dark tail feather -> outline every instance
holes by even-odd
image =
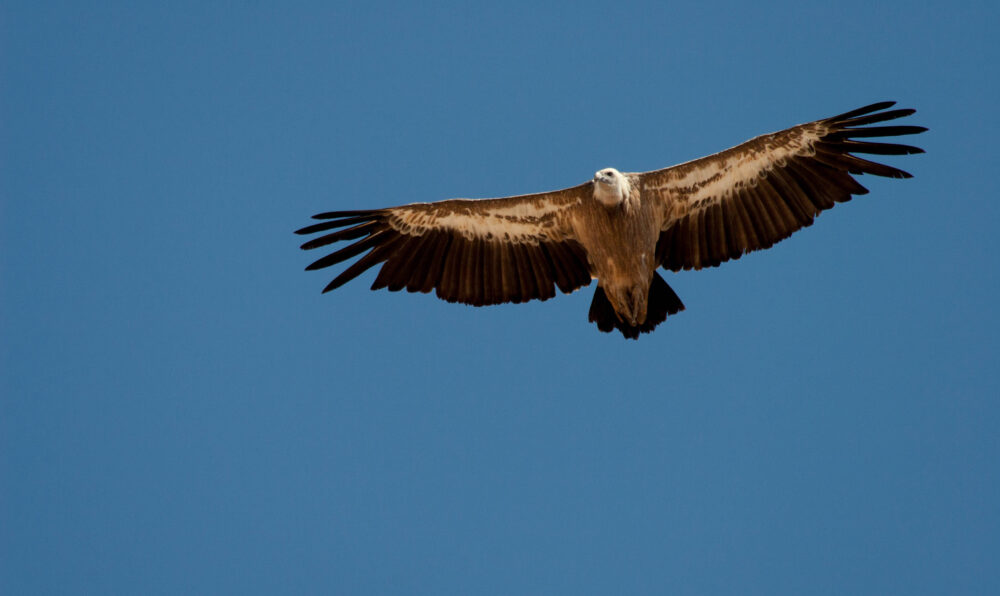
[[[589,321],[596,323],[600,331],[609,332],[617,328],[626,338],[637,339],[641,333],[647,333],[652,331],[669,316],[685,309],[680,299],[658,273],[654,273],[649,293],[646,321],[638,326],[633,326],[619,319],[605,293],[602,287],[598,286],[595,291],[589,313]]]

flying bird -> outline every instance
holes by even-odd
[[[763,135],[721,152],[664,169],[640,173],[623,173],[614,168],[602,168],[587,182],[564,190],[492,199],[456,199],[370,210],[332,211],[313,216],[322,221],[296,231],[303,235],[324,233],[300,246],[307,251],[343,241],[353,241],[307,266],[307,270],[322,269],[366,253],[327,284],[324,293],[339,287],[372,267],[382,264],[371,290],[434,292],[441,299],[478,306],[554,298],[556,287],[565,294],[598,280],[588,317],[603,333],[618,329],[626,338],[636,339],[686,307],[656,269],[675,271],[713,267],[749,252],[767,248],[810,224],[820,212],[868,192],[852,175],[869,174],[893,178],[911,178],[908,172],[859,157],[854,154],[895,155],[924,153],[919,147],[860,139],[916,134],[928,129],[916,125],[867,126],[914,114],[913,109],[890,109],[896,102],[881,102],[831,117]]]

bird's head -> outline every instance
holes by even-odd
[[[629,195],[630,191],[630,184],[627,178],[615,168],[605,168],[596,172],[594,176],[594,198],[604,205],[609,207],[619,205],[625,202]]]

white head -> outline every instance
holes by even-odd
[[[619,205],[624,203],[629,196],[631,190],[629,180],[620,172],[614,168],[605,168],[596,172],[594,176],[594,198],[604,205],[610,207]]]

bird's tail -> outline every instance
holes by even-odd
[[[596,323],[601,332],[610,332],[614,329],[618,329],[625,338],[638,339],[640,333],[647,333],[652,331],[670,315],[675,314],[685,308],[680,299],[658,273],[654,272],[649,291],[646,318],[644,322],[634,326],[620,318],[612,306],[603,288],[599,286],[596,289],[589,312],[589,321]]]

